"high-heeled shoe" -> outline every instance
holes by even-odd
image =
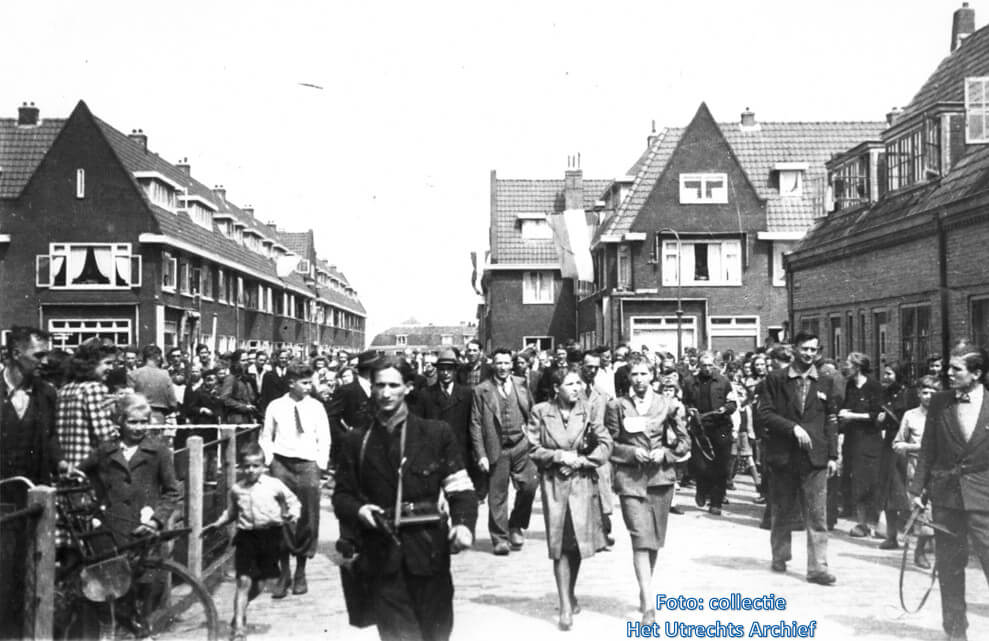
[[[558,626],[559,630],[564,631],[568,631],[572,628],[573,624],[573,612],[561,612],[559,616]]]

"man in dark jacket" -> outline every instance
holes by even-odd
[[[732,435],[731,414],[737,410],[736,401],[728,399],[732,384],[716,369],[714,354],[710,352],[703,352],[698,359],[699,370],[696,376],[684,380],[684,402],[688,408],[697,412],[703,429],[713,448],[714,459],[701,466],[694,466],[692,472],[697,482],[696,503],[700,508],[710,499],[710,514],[720,515],[730,474]],[[701,460],[698,451],[692,459],[695,464]]]
[[[286,375],[291,358],[291,353],[287,350],[280,350],[275,356],[273,366],[271,370],[263,374],[259,391],[259,409],[262,415],[271,401],[288,393],[289,385]]]
[[[351,383],[338,388],[325,406],[329,420],[331,435],[331,467],[335,467],[339,457],[343,438],[349,431],[356,430],[362,432],[372,423],[370,371],[378,359],[376,352],[368,350],[358,355],[357,372],[357,379]]]
[[[485,361],[480,341],[473,339],[466,343],[465,348],[466,361],[461,367],[457,375],[457,382],[470,387],[474,387],[491,377],[492,369]]]
[[[332,504],[343,528],[361,531],[360,553],[363,570],[370,579],[370,591],[380,639],[386,640],[422,639],[426,641],[444,641],[450,637],[453,621],[453,585],[449,556],[472,545],[478,504],[452,431],[445,422],[420,419],[409,412],[404,401],[414,374],[407,362],[388,356],[375,365],[372,375],[376,412],[369,430],[346,435]],[[436,500],[442,488],[449,503],[450,523],[439,512]],[[403,507],[395,514],[396,499],[400,499]]]
[[[837,580],[828,570],[826,509],[827,478],[836,474],[838,457],[837,434],[837,408],[833,379],[819,375],[814,364],[819,351],[819,338],[815,335],[802,332],[795,337],[796,357],[788,367],[776,370],[768,374],[758,401],[758,413],[766,432],[766,463],[771,470],[773,480],[770,484],[772,571],[784,573],[791,556],[791,514],[795,503],[801,498],[804,503],[804,522],[807,534],[807,581],[823,585],[832,585]]]
[[[436,361],[437,383],[420,391],[420,402],[421,416],[426,419],[441,420],[450,425],[458,444],[459,450],[479,498],[483,499],[486,495],[486,475],[481,473],[472,454],[470,427],[472,396],[472,389],[454,381],[458,363],[453,349],[446,349],[440,352]]]
[[[985,387],[989,370],[989,355],[984,348],[963,344],[951,351],[947,376],[952,390],[936,394],[931,400],[915,474],[910,489],[917,503],[922,504],[930,497],[934,521],[952,532],[953,536],[939,530],[935,531],[935,553],[942,604],[942,625],[950,640],[966,639],[967,624],[965,594],[965,572],[970,541],[989,582],[989,395]]]

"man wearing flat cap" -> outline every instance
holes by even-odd
[[[358,376],[354,381],[337,389],[326,405],[331,433],[331,466],[336,467],[339,455],[339,448],[345,434],[353,430],[365,430],[372,422],[372,411],[370,407],[371,387],[369,376],[372,368],[379,358],[376,352],[369,350],[358,354],[357,372]]]
[[[478,498],[483,499],[486,494],[487,475],[481,472],[472,453],[470,429],[472,398],[472,389],[456,381],[457,370],[460,364],[453,349],[443,349],[435,359],[437,381],[433,384],[422,389],[420,393],[420,407],[423,418],[441,420],[449,424],[453,431],[459,450],[465,461],[468,473],[474,485]]]

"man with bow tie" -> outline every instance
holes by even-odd
[[[833,379],[818,374],[815,364],[820,348],[819,338],[813,334],[801,332],[794,339],[796,358],[786,367],[772,371],[766,378],[758,403],[758,413],[768,434],[766,441],[766,462],[771,472],[770,491],[772,571],[783,573],[791,556],[791,516],[799,495],[804,501],[803,517],[807,536],[807,581],[826,586],[836,583],[836,577],[828,571],[827,556],[828,531],[826,521],[827,479],[838,471],[837,407]]]
[[[910,490],[916,503],[922,505],[929,498],[932,503],[933,519],[954,535],[935,529],[935,554],[942,604],[942,625],[950,640],[966,639],[965,571],[970,540],[989,583],[989,396],[985,389],[989,364],[989,355],[984,348],[962,343],[951,352],[948,369],[949,391],[938,393],[931,400],[915,474]]]

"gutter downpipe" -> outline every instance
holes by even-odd
[[[936,233],[938,260],[938,279],[941,322],[941,355],[944,359],[950,351],[950,342],[949,338],[950,326],[949,320],[950,300],[950,294],[948,286],[947,241],[942,219],[941,212],[935,211],[933,215]]]

